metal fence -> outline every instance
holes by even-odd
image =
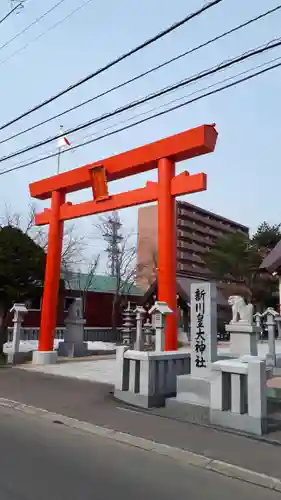
[[[95,341],[110,342],[119,344],[122,340],[121,335],[122,328],[118,328],[114,330],[110,327],[84,327],[84,341]],[[39,337],[39,328],[26,327],[21,329],[21,333],[20,338],[23,341],[38,341]],[[60,327],[55,329],[55,339],[64,340],[64,335],[65,327]],[[217,336],[218,341],[230,341],[230,336],[228,332],[224,332],[222,333],[218,333]],[[13,328],[9,326],[8,331],[8,342],[11,342],[13,337]],[[134,327],[131,333],[132,338],[132,342],[134,342],[136,337],[136,330]]]
[[[119,343],[121,339],[121,329],[119,328],[114,331],[111,327],[100,328],[96,327],[84,327],[84,341],[97,341]],[[37,341],[39,338],[39,328],[33,328],[27,327],[21,329],[20,339],[23,341]],[[64,336],[65,326],[60,328],[56,328],[54,337],[56,339],[63,340]],[[11,342],[13,337],[13,328],[8,328],[8,341]]]

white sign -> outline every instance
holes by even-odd
[[[212,362],[216,361],[217,355],[217,292],[215,283],[199,282],[191,284],[191,376],[203,378],[208,376],[210,372]]]

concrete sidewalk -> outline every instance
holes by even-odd
[[[106,360],[96,356],[95,358],[95,362],[89,358],[84,358],[79,360],[78,364],[76,360],[68,359],[63,361],[61,357],[58,363],[47,365],[35,365],[28,363],[20,366],[22,369],[34,372],[39,372],[58,376],[69,377],[103,383],[114,384],[115,380],[116,365],[115,356],[108,356]],[[222,355],[229,354],[229,343],[218,343],[218,353]],[[268,352],[268,343],[259,343],[258,350],[260,357],[265,357]],[[281,354],[281,341],[276,341],[276,352]],[[190,348],[186,346],[180,349],[180,351],[190,352]]]
[[[266,442],[214,429],[210,427],[172,419],[165,416],[131,409],[114,400],[111,394],[113,388],[109,385],[25,371],[17,368],[10,368],[2,367],[0,371],[0,398],[5,398],[63,415],[82,421],[101,426],[171,446],[188,450],[210,458],[230,463],[256,472],[265,474],[281,479],[280,457],[281,451],[281,431],[273,433],[268,436],[271,441]]]

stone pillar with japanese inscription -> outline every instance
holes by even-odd
[[[200,282],[191,284],[191,375],[197,377],[204,378],[210,374],[212,362],[216,361],[217,357],[217,293],[215,283]]]
[[[191,308],[191,363],[189,375],[181,375],[177,377],[177,394],[176,398],[171,398],[165,403],[169,408],[178,411],[190,411],[190,405],[194,406],[207,408],[210,406],[211,372],[212,363],[217,360],[217,292],[215,283],[205,282],[195,282],[191,284],[190,298]]]

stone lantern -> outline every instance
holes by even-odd
[[[276,356],[275,335],[275,328],[276,324],[275,320],[278,315],[278,314],[273,308],[269,307],[263,314],[264,317],[266,317],[266,322],[268,333],[268,345],[269,351],[267,357],[267,362],[269,366],[275,367],[276,365]]]
[[[173,311],[170,309],[166,302],[156,301],[148,313],[152,316],[152,325],[155,330],[155,351],[164,351],[165,339],[165,319],[167,315],[172,314]]]
[[[8,363],[15,363],[19,361],[19,357],[20,355],[19,351],[20,341],[20,337],[21,327],[24,320],[24,316],[27,314],[28,310],[24,303],[15,303],[9,311],[14,313],[13,320],[14,325],[13,329],[12,352],[8,357]]]

